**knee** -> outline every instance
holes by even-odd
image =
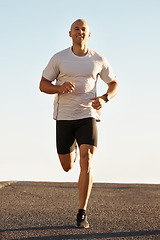
[[[63,165],[61,162],[62,167],[65,172],[69,172],[72,168],[72,164],[68,164],[64,163]]]
[[[94,151],[95,153],[96,147],[94,146],[89,145],[85,144],[82,144],[80,147],[80,165],[81,171],[85,171],[87,173],[91,172],[91,162],[93,157]]]
[[[71,168],[64,166],[62,166],[62,167],[65,172],[69,172],[71,169]]]
[[[86,154],[86,155],[81,158],[80,161],[80,165],[81,171],[86,171],[84,172],[89,173],[91,170],[91,157],[90,156]]]
[[[62,167],[65,172],[67,172],[72,169],[73,165],[72,155],[71,154],[68,154],[64,155],[59,155],[60,162]]]

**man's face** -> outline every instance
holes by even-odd
[[[75,44],[82,45],[87,43],[88,38],[89,38],[91,33],[89,31],[89,27],[87,23],[83,20],[78,20],[76,21],[72,24],[71,29],[69,33],[69,35],[72,39],[74,45]]]

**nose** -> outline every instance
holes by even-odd
[[[82,29],[79,29],[79,33],[82,34],[83,33]]]

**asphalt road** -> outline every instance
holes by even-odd
[[[89,203],[87,212],[90,229],[78,229],[75,227],[76,221],[76,216],[78,208],[78,194],[77,183],[59,183],[37,182],[1,182],[0,185],[0,240],[18,239],[25,240],[45,240],[56,239],[60,240],[73,239],[116,239],[126,239],[130,240],[135,239],[144,239],[142,240],[153,239],[160,240],[160,185],[134,184],[118,184],[96,183],[94,184]]]

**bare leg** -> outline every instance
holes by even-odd
[[[79,202],[80,204],[79,209],[83,209],[86,210],[88,202],[92,187],[92,181],[91,164],[91,160],[96,149],[96,147],[91,145],[84,144],[80,146],[80,173],[78,185],[79,191]]]
[[[67,172],[72,169],[75,157],[75,153],[73,150],[73,152],[66,154],[60,154],[58,155],[62,166],[63,170]]]

